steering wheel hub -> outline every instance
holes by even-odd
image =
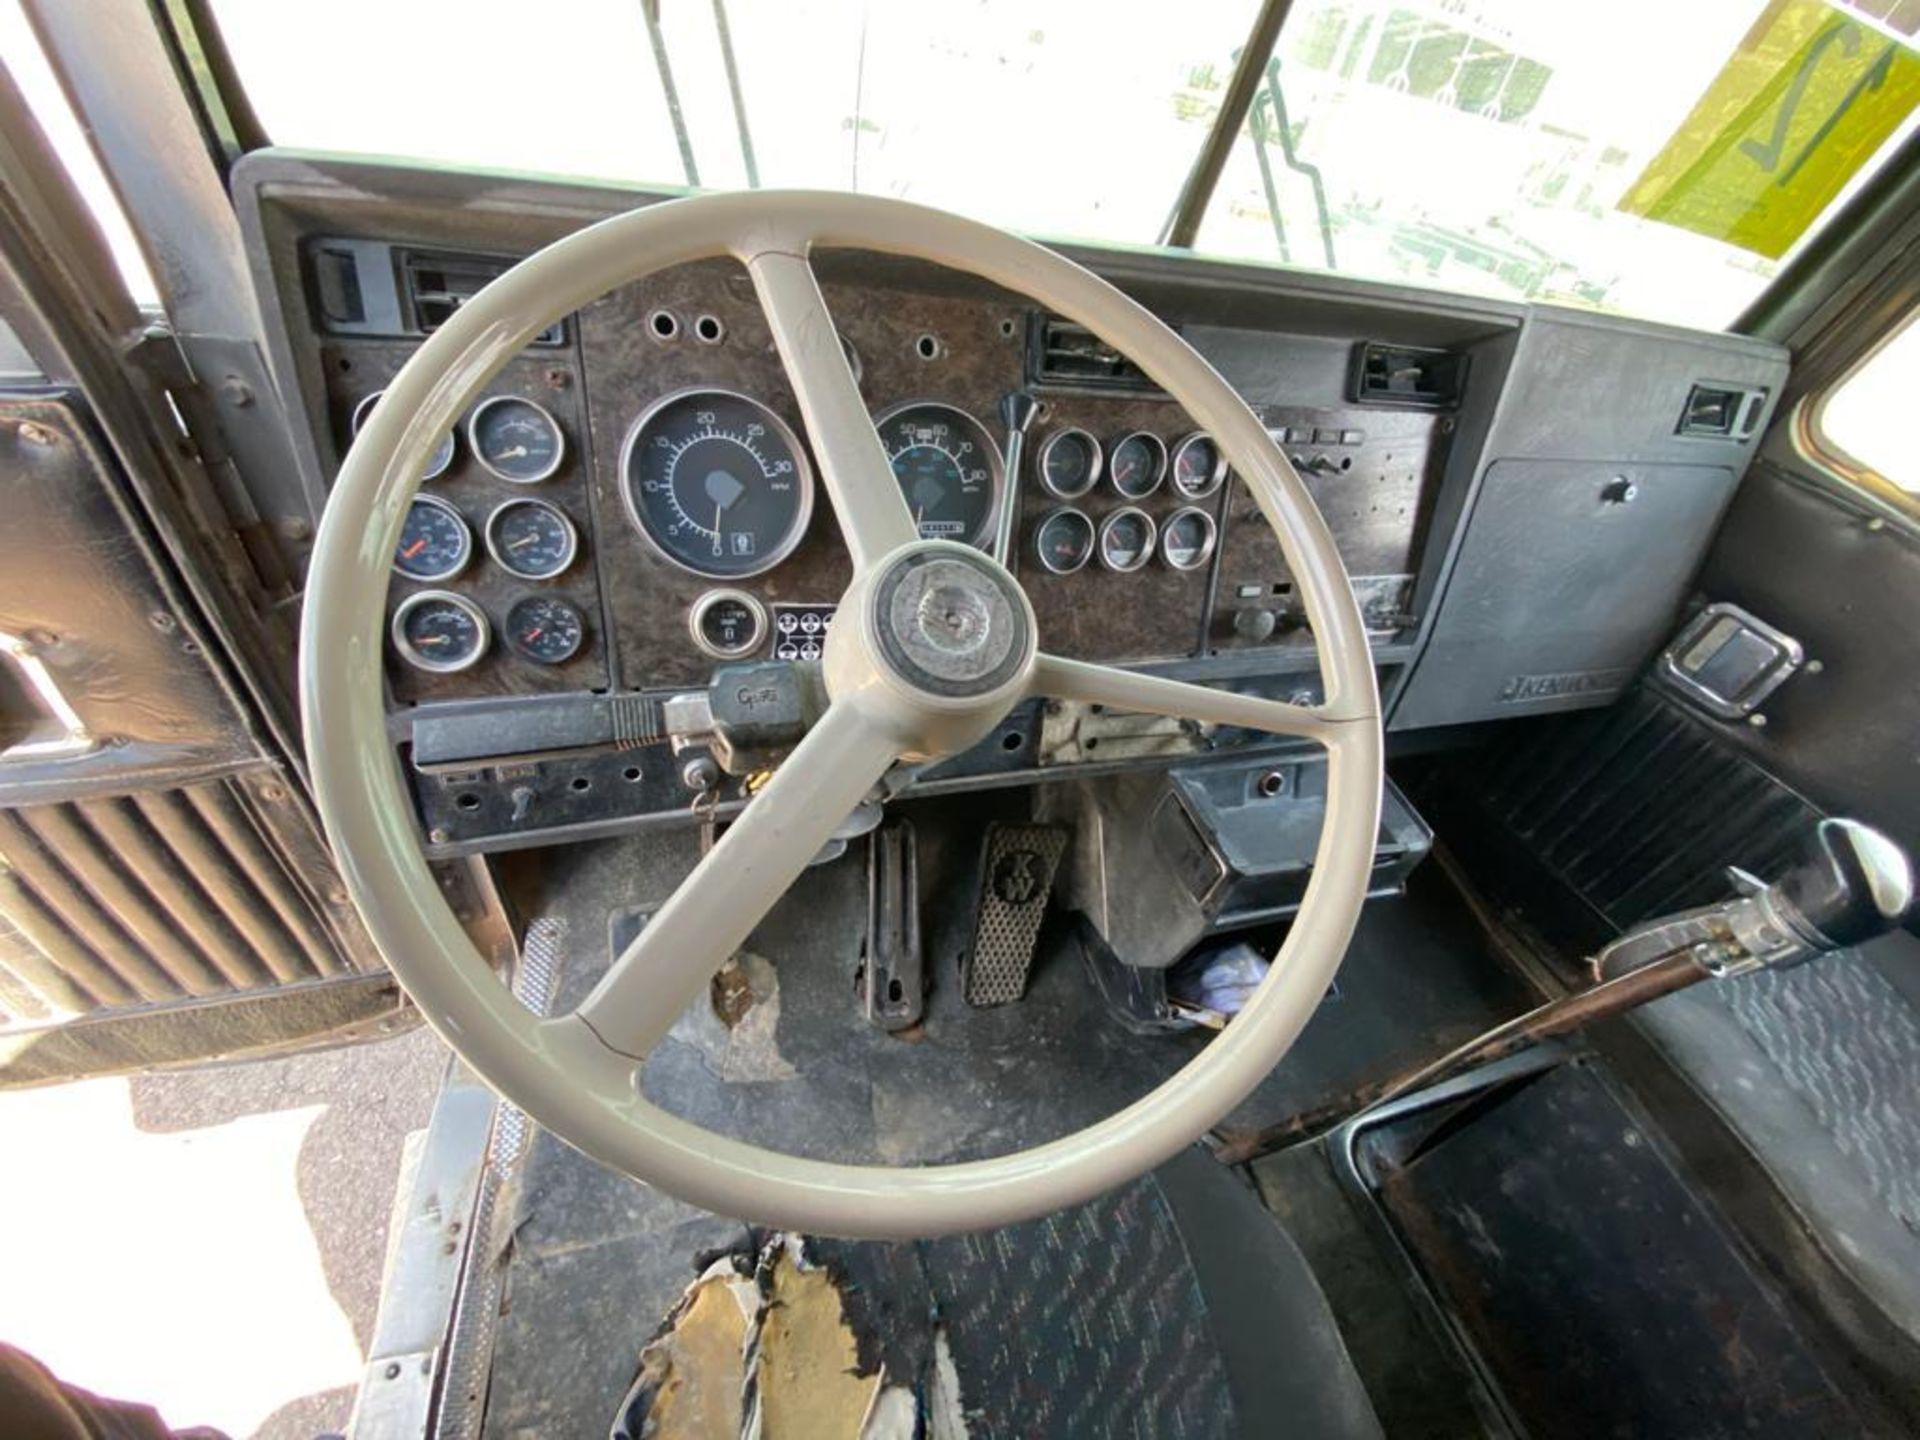
[[[983,556],[942,547],[904,553],[883,572],[874,588],[875,635],[888,669],[911,689],[956,700],[989,695],[1004,688],[1021,671],[1036,647],[1029,611],[1010,574]]]

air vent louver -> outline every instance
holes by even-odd
[[[1082,326],[1052,317],[1039,317],[1034,324],[1030,355],[1031,377],[1035,384],[1150,392],[1158,388],[1133,362]]]
[[[421,333],[431,333],[445,323],[465,302],[515,263],[506,258],[417,251],[405,251],[401,259],[408,315],[413,328]],[[541,346],[559,346],[565,342],[565,327],[563,321],[546,330],[531,343]]]
[[[1353,372],[1352,397],[1358,403],[1385,404],[1437,409],[1453,407],[1459,401],[1467,365],[1466,356],[1449,351],[1365,342],[1356,348]]]
[[[1767,390],[1760,388],[1710,382],[1697,382],[1691,388],[1676,429],[1678,435],[1693,437],[1746,440],[1753,434],[1765,409]]]

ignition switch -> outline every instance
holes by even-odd
[[[718,668],[706,692],[675,696],[664,705],[666,727],[677,750],[706,745],[721,768],[735,776],[769,768],[794,747],[827,707],[828,699],[818,663],[773,661]]]

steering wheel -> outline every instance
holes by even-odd
[[[580,230],[519,263],[460,308],[406,363],[352,446],[327,503],[309,570],[302,629],[301,692],[307,755],[319,809],[345,883],[377,947],[429,1023],[489,1084],[539,1123],[600,1162],[714,1212],[787,1228],[853,1237],[910,1238],[1006,1224],[1084,1201],[1157,1165],[1212,1127],[1281,1060],[1334,976],[1366,897],[1384,772],[1378,698],[1365,632],[1341,559],[1311,496],[1247,405],[1194,350],[1144,309],[1076,263],[993,228],[901,201],[832,193],[757,191],[661,202]],[[427,866],[383,711],[383,604],[399,529],[434,447],[489,380],[539,332],[603,293],[664,267],[732,255],[752,276],[855,569],[824,648],[829,708],[577,1009],[542,1019],[517,1002],[461,928]],[[1329,767],[1324,826],[1301,907],[1269,973],[1228,1028],[1159,1088],[1093,1126],[1034,1148],[983,1161],[926,1167],[855,1166],[794,1157],[708,1132],[647,1102],[637,1088],[639,1063],[894,762],[953,754],[986,737],[1018,701],[1049,696],[1317,740]],[[1274,527],[1302,599],[1319,655],[1325,699],[1308,707],[1060,658],[1041,651],[1032,607],[1010,571],[971,547],[920,538],[851,371],[808,258],[815,246],[909,256],[981,276],[1081,324],[1129,356],[1215,439]]]

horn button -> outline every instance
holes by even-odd
[[[874,591],[876,636],[889,666],[910,685],[930,694],[959,698],[986,695],[1006,685],[1027,661],[1033,645],[1029,611],[1010,574],[986,557],[945,547],[903,555],[882,577]]]

